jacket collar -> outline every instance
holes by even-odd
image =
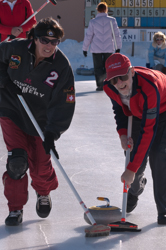
[[[13,4],[7,0],[3,0],[3,3],[6,3]],[[14,1],[12,1],[16,3],[18,1],[16,0]]]
[[[10,6],[11,10],[13,10],[15,3],[16,5],[17,0],[16,0],[12,2],[7,1],[9,0],[4,0],[3,3],[4,4],[8,4]]]
[[[163,42],[162,47],[161,45],[160,49],[165,49],[166,47],[166,42]],[[158,47],[157,44],[157,43],[153,42],[152,45],[155,49],[156,48]]]
[[[108,16],[108,13],[98,13],[96,16],[96,17],[107,16]]]
[[[133,78],[132,90],[132,94],[131,97],[132,97],[138,93],[137,91],[138,87],[138,77],[137,79],[138,74],[135,70],[135,74]]]
[[[4,4],[10,3],[9,4],[11,3],[6,0],[5,0],[1,2]],[[16,0],[16,4],[18,4],[22,3],[22,0]]]

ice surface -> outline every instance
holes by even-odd
[[[51,192],[53,207],[50,215],[47,219],[42,219],[38,217],[35,210],[36,202],[36,195],[30,184],[30,177],[29,180],[29,202],[24,206],[23,224],[17,227],[6,227],[3,222],[8,215],[7,202],[3,194],[3,186],[0,181],[0,198],[1,202],[0,211],[0,249],[5,250],[98,250],[146,250],[166,250],[165,243],[166,227],[157,225],[157,213],[153,195],[151,172],[148,164],[145,173],[148,181],[144,192],[140,197],[137,207],[131,214],[127,215],[127,221],[137,224],[143,230],[138,233],[130,232],[116,233],[112,233],[107,237],[85,238],[84,229],[89,226],[83,219],[83,210],[56,165],[54,164],[59,180],[59,186],[57,190]],[[123,187],[120,181],[120,176],[124,169],[125,160],[124,156],[115,127],[115,123],[111,107],[111,102],[104,92],[96,92],[94,76],[76,76],[76,109],[71,126],[68,131],[64,133],[56,145],[60,157],[60,161],[65,170],[85,204],[88,207],[105,204],[105,202],[98,201],[95,197],[102,196],[110,198],[110,204],[121,208],[122,202],[122,193]],[[84,60],[81,49],[81,45],[78,46],[78,50],[74,50],[67,53],[67,49],[68,42],[64,46],[62,42],[61,46],[66,48],[65,52],[69,58],[74,69],[79,66],[80,60]],[[1,132],[0,135],[0,156],[1,166],[0,171],[1,177],[5,169],[7,154]],[[138,47],[139,56],[130,57],[133,65],[145,66],[145,59],[142,54],[146,49]],[[130,49],[128,44],[126,51]],[[70,46],[71,51],[74,47]]]

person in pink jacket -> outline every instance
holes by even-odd
[[[22,38],[26,38],[26,32],[30,30],[35,23],[36,25],[36,18],[32,17],[25,25],[21,26],[22,23],[31,16],[34,12],[30,3],[29,0],[0,0],[0,42],[4,41],[7,37],[11,36],[11,39],[17,37]]]
[[[90,53],[91,51],[93,57],[94,71],[96,82],[97,87],[96,91],[102,91],[103,89],[103,82],[106,77],[105,64],[106,59],[113,53],[115,52],[115,49],[113,36],[111,26],[111,21],[112,23],[114,32],[117,46],[116,52],[120,52],[121,46],[122,48],[122,43],[120,34],[118,26],[115,18],[113,17],[108,16],[108,7],[107,3],[103,2],[101,2],[97,5],[97,9],[98,13],[94,19],[90,20],[89,24],[83,43],[83,53],[85,57],[87,56],[87,52],[90,45]]]

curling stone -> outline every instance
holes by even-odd
[[[103,201],[107,201],[107,203],[106,205],[98,206],[89,207],[88,209],[92,216],[96,222],[97,224],[101,224],[106,225],[111,222],[117,221],[121,220],[121,209],[117,207],[113,206],[110,206],[110,203],[108,198],[101,197],[97,197],[97,199]],[[84,214],[84,218],[87,223],[91,225],[91,223],[88,218],[85,212]]]
[[[78,67],[76,70],[76,73],[79,75],[94,75],[94,68],[90,68],[90,69],[86,67],[85,69],[84,65],[81,65],[79,69]]]

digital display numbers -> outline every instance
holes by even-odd
[[[107,3],[109,8],[108,9],[108,14],[116,18],[119,27],[129,27],[131,28],[135,27],[142,28],[140,27],[154,28],[158,27],[162,28],[166,28],[166,0],[102,0],[102,1]],[[97,12],[96,8],[97,4],[101,2],[100,0],[86,0],[85,13],[85,27],[88,27],[89,21],[96,16]]]

